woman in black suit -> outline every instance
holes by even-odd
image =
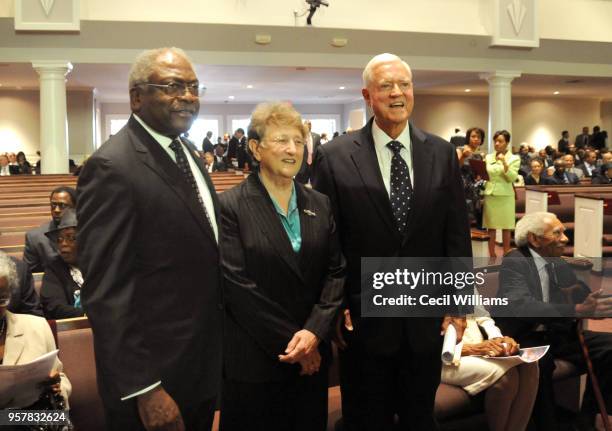
[[[287,103],[266,103],[258,106],[253,113],[249,130],[249,149],[260,165],[259,170],[249,176],[246,181],[221,195],[221,259],[225,282],[226,324],[225,328],[224,385],[222,392],[221,427],[222,431],[245,430],[326,430],[328,367],[331,357],[330,334],[342,300],[345,269],[328,197],[293,181],[301,165],[307,135],[299,114]]]

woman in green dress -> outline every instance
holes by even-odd
[[[509,148],[511,136],[507,130],[496,131],[493,137],[495,152],[487,155],[485,159],[487,171],[489,178],[485,188],[483,226],[488,229],[489,239],[489,253],[491,257],[496,257],[495,248],[495,237],[497,229],[502,229],[503,246],[504,254],[509,252],[511,232],[515,226],[515,196],[513,183],[517,177],[520,164],[520,157],[512,154],[511,147]]]

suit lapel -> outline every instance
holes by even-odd
[[[313,206],[311,200],[301,184],[295,182],[297,197],[297,204],[299,213],[301,234],[302,241],[299,256],[300,269],[302,274],[307,274],[310,265],[315,257],[313,256],[314,248],[314,241],[316,226],[322,215],[317,213],[317,209]]]
[[[299,267],[298,258],[292,247],[288,236],[280,220],[273,203],[267,191],[259,179],[258,174],[252,174],[247,179],[247,190],[246,203],[249,208],[249,212],[254,219],[256,225],[260,227],[263,235],[267,237],[273,248],[277,254],[303,282],[302,272]]]
[[[532,293],[538,301],[543,301],[542,286],[537,267],[534,259],[529,251],[528,247],[518,249],[524,257],[527,262],[528,269],[529,273],[526,280],[532,280],[535,282],[529,286]]]
[[[404,245],[415,232],[417,228],[428,222],[421,220],[422,215],[430,212],[429,203],[431,196],[431,185],[433,166],[433,149],[426,143],[426,135],[420,130],[409,124],[412,152],[411,150],[413,171],[413,197],[408,224],[403,240]]]
[[[12,313],[7,312],[7,324],[9,329],[6,336],[5,347],[5,355],[3,361],[3,365],[15,365],[19,360],[25,347],[24,333],[24,329],[17,321]]]
[[[351,156],[364,187],[381,218],[394,235],[399,235],[392,211],[388,193],[385,187],[379,166],[372,134],[372,118],[366,127],[362,128],[354,142],[355,148]]]
[[[131,116],[128,125],[132,143],[142,162],[157,174],[183,201],[198,224],[205,233],[216,243],[215,237],[211,227],[206,220],[196,196],[190,186],[184,179],[178,167],[154,138]],[[214,188],[212,188],[210,193],[214,195]],[[211,187],[211,181],[206,183]]]

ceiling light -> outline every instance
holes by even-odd
[[[245,87],[248,89],[252,89],[253,87],[253,85],[250,85],[250,84]]]
[[[345,86],[341,86],[340,85],[339,90],[344,90],[345,88]]]
[[[471,89],[468,88],[463,91],[467,93],[471,92]]]
[[[553,94],[556,95],[560,94],[560,92],[558,91],[554,91]]]
[[[346,38],[333,38],[331,42],[331,46],[339,48],[344,47],[348,44],[348,39]]]
[[[229,97],[228,95],[228,99],[233,100],[235,99],[235,96],[230,95]]]

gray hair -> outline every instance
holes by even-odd
[[[547,220],[554,219],[557,217],[554,213],[546,212],[532,212],[524,215],[517,223],[515,229],[515,242],[518,247],[523,247],[528,245],[528,234],[531,233],[537,236],[543,235],[547,227]]]
[[[364,87],[368,87],[368,84],[370,84],[372,76],[372,72],[375,67],[382,63],[386,63],[398,61],[402,63],[406,68],[412,78],[412,74],[410,66],[398,56],[393,54],[388,53],[384,53],[374,56],[368,63],[364,69],[362,76],[363,83]]]
[[[1,251],[0,252],[0,278],[6,278],[8,283],[9,296],[12,291],[17,289],[19,285],[19,280],[17,275],[16,266],[15,264],[8,255]]]
[[[129,89],[133,88],[137,84],[147,82],[149,78],[153,73],[159,56],[167,52],[172,53],[185,59],[194,71],[195,71],[193,64],[187,54],[182,49],[174,47],[162,47],[141,52],[135,60],[131,68],[129,76]]]

